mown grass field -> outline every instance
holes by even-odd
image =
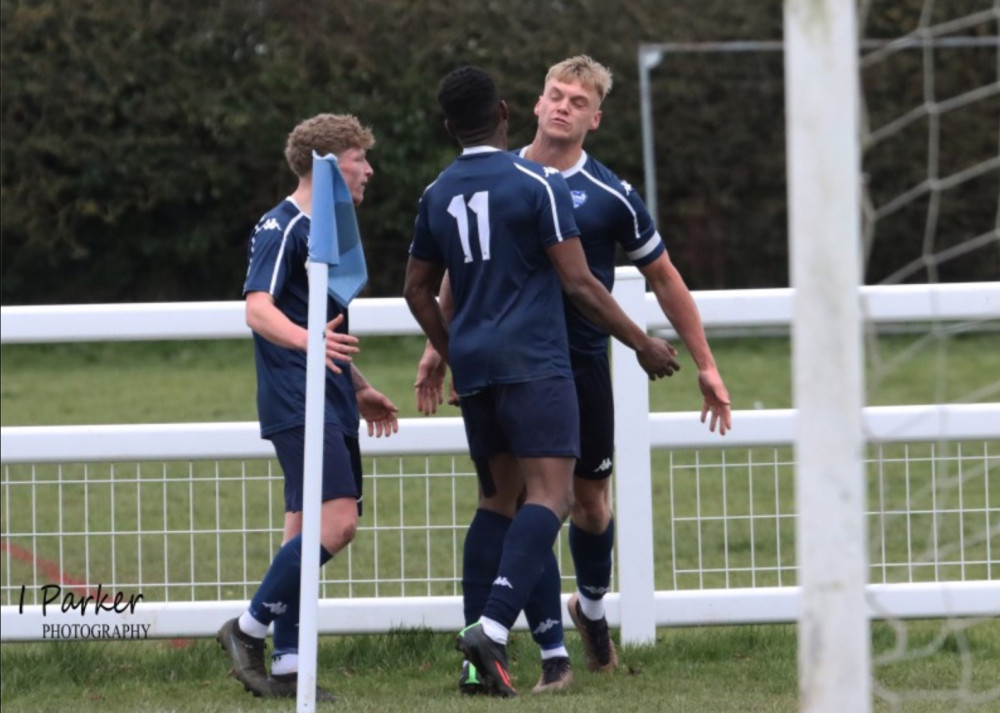
[[[3,505],[4,533],[24,531],[37,522],[38,531],[151,532],[132,536],[64,538],[58,560],[79,568],[84,560],[92,581],[157,582],[163,587],[142,587],[149,600],[176,583],[171,598],[217,598],[216,572],[216,562],[223,562],[224,597],[246,598],[274,548],[281,511],[275,466],[265,463],[197,465],[138,464],[109,473],[94,465],[39,468],[33,475],[42,506]],[[248,421],[255,418],[252,350],[248,341],[3,347],[0,362],[0,423],[10,425]],[[738,586],[795,583],[790,456],[786,449],[726,451],[725,499],[718,487],[721,472],[704,453],[656,454],[654,465],[657,587]],[[578,663],[574,692],[542,700],[527,695],[515,705],[531,710],[797,711],[794,626],[662,630],[656,647],[625,651],[622,670],[608,677],[587,676]],[[295,704],[252,701],[225,673],[225,660],[211,641],[182,646],[152,641],[139,643],[2,645],[3,701],[15,710],[146,711],[292,710]],[[427,590],[426,577],[453,577],[466,517],[474,506],[474,486],[466,459],[368,459],[369,508],[349,558],[331,578],[344,579],[346,569],[363,584],[329,584],[327,596],[359,595],[386,594],[457,593],[454,580]],[[457,657],[447,636],[422,632],[399,632],[384,636],[322,638],[320,681],[344,694],[344,710],[415,711],[492,710],[504,702],[463,700],[454,691]],[[1000,352],[1000,336],[995,333],[941,339],[901,336],[880,339],[871,354],[868,402],[875,405],[996,400],[999,389],[993,354]],[[876,681],[888,690],[967,691],[966,702],[931,696],[883,711],[995,710],[996,681],[1000,680],[1000,625],[980,622],[961,633],[947,633],[946,622],[910,622],[902,661],[876,667]],[[789,407],[792,401],[788,341],[784,339],[716,340],[713,346],[736,409]],[[961,539],[965,559],[988,564],[970,568],[967,578],[986,573],[1000,546],[990,542],[986,522],[1000,519],[995,497],[1000,483],[986,475],[961,492],[963,508],[981,511],[976,517],[898,520],[908,530],[937,529],[941,537],[929,551],[925,532],[921,557]],[[411,382],[423,342],[414,338],[364,340],[357,362],[371,381],[397,401],[403,416],[415,416]],[[927,490],[933,461],[914,446],[904,459],[888,458],[890,471],[905,472],[917,493],[891,493],[888,504],[895,508],[904,496],[916,508],[957,498],[953,478]],[[651,388],[652,409],[694,411],[700,406],[690,359],[678,375]],[[516,680],[523,690],[537,678],[538,661],[528,636],[520,634],[514,647]],[[2,583],[31,582],[32,568],[4,557]],[[885,558],[903,559],[913,540],[890,527]],[[899,638],[888,625],[874,630],[875,652],[893,650]],[[712,525],[715,514],[747,512],[752,501],[757,518]],[[727,571],[695,575],[699,562],[716,563],[728,547]],[[5,485],[30,476],[13,467],[4,474]],[[400,474],[451,472],[452,477],[400,478]],[[886,497],[873,477],[869,502]],[[568,641],[575,661],[582,661],[574,633]],[[933,576],[929,568],[917,568],[917,579]],[[194,532],[206,524],[223,534]],[[996,465],[997,444],[985,459]],[[428,536],[427,524],[446,525]],[[753,559],[758,571],[740,573]],[[5,500],[22,492],[4,488]],[[672,458],[676,475],[665,476]],[[914,574],[896,572],[889,581]]]

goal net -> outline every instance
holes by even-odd
[[[863,271],[867,284],[943,283],[956,280],[1000,281],[1000,3],[993,0],[865,0],[859,5],[861,110]],[[880,449],[880,469],[867,477],[868,523],[869,581],[885,583],[996,580],[1000,567],[1000,423],[992,441],[973,443],[952,440]],[[872,627],[872,693],[879,711],[988,710],[1000,699],[997,664],[976,655],[978,643],[1000,636],[995,618],[946,618],[927,623],[892,619]],[[924,404],[943,404],[1000,401],[1000,369],[989,365],[1000,351],[1000,306],[985,319],[961,323],[931,320],[901,332],[880,331],[867,322],[863,350],[868,364],[865,402],[885,402],[900,385],[901,373],[923,380]],[[947,682],[922,680],[922,665],[943,657],[954,658],[954,677]],[[908,568],[880,567],[880,556],[905,539],[914,550]],[[982,367],[982,377],[959,387],[952,375],[961,353]],[[1000,616],[1000,590],[995,611]]]

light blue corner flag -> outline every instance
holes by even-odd
[[[336,157],[332,155],[320,156],[313,151],[313,189],[311,227],[309,246],[310,260],[328,264],[328,292],[344,309],[360,293],[367,281],[367,269],[352,197],[339,168]]]

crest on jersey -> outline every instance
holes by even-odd
[[[573,190],[571,193],[574,208],[578,208],[584,204],[587,200],[587,195],[585,191],[577,190]]]

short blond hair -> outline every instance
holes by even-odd
[[[550,67],[545,79],[545,83],[554,80],[564,82],[577,82],[587,89],[593,90],[602,103],[614,84],[611,70],[587,55],[578,55],[562,61]]]
[[[313,150],[321,155],[332,154],[337,155],[349,149],[356,148],[367,150],[375,144],[374,134],[369,127],[364,127],[354,115],[320,114],[303,121],[294,128],[288,136],[285,148],[285,157],[290,168],[297,176],[302,177],[311,173]]]

